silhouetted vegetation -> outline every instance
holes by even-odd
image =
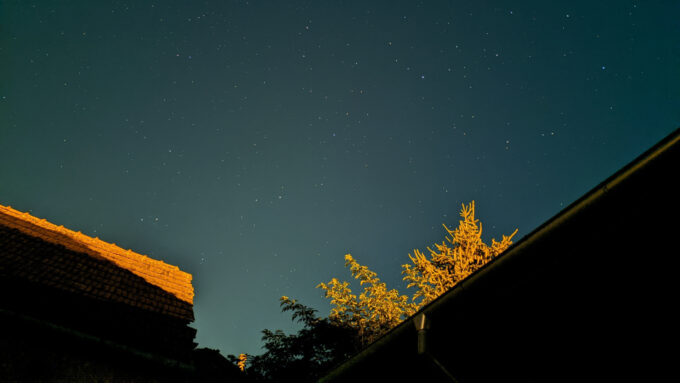
[[[340,282],[336,277],[327,283],[320,283],[317,287],[323,289],[332,306],[329,318],[316,317],[316,311],[285,296],[281,297],[282,311],[292,311],[292,319],[303,324],[303,328],[296,334],[287,335],[282,331],[263,330],[266,353],[252,357],[245,363],[245,375],[256,381],[314,381],[330,369],[378,338],[499,255],[512,244],[512,238],[518,230],[507,236],[503,235],[500,243],[493,238],[490,246],[482,241],[482,225],[475,217],[475,206],[473,201],[467,205],[462,205],[459,224],[454,231],[443,225],[448,234],[444,241],[435,244],[435,250],[428,247],[429,257],[416,249],[413,256],[409,255],[412,264],[403,264],[403,279],[409,283],[407,287],[417,289],[412,296],[402,295],[395,289],[388,290],[386,284],[380,280],[375,272],[360,264],[349,253],[345,257],[345,265],[364,288],[363,292],[357,296],[353,294],[347,281]],[[236,365],[243,366],[243,359],[230,355],[229,360]]]
[[[256,356],[249,356],[245,365],[245,376],[254,382],[283,382],[287,381],[302,382],[314,382],[326,372],[359,350],[361,345],[355,329],[347,326],[332,322],[327,318],[318,317],[315,310],[285,296],[281,300],[282,311],[291,311],[292,319],[302,324],[303,328],[294,334],[287,334],[280,330],[272,331],[267,329],[263,330],[264,353]],[[230,354],[227,358],[233,363],[238,365],[239,357]]]

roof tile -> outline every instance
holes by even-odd
[[[179,268],[103,241],[32,216],[4,206],[0,205],[0,243],[0,276],[10,271],[13,276],[102,299],[113,300],[193,321],[193,299],[194,293],[190,275]]]

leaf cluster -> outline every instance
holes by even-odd
[[[435,244],[435,251],[428,246],[429,259],[420,251],[416,249],[413,256],[409,255],[412,265],[408,264],[402,265],[404,280],[409,282],[407,288],[415,287],[416,291],[413,296],[414,301],[418,300],[418,307],[423,306],[439,296],[499,255],[512,244],[512,237],[517,233],[517,229],[509,236],[503,235],[501,242],[492,239],[492,245],[485,244],[482,240],[482,224],[475,217],[475,205],[473,200],[469,205],[462,205],[461,216],[458,227],[454,230],[450,230],[447,226],[443,225],[449,236],[445,237],[445,242]]]
[[[335,323],[349,326],[357,330],[362,343],[366,344],[372,342],[384,332],[395,326],[407,317],[415,313],[417,306],[409,301],[409,297],[405,295],[400,295],[396,289],[388,290],[386,284],[380,281],[376,273],[361,265],[348,253],[345,257],[345,266],[349,268],[352,275],[365,288],[358,297],[352,293],[348,282],[339,282],[335,277],[327,284],[322,282],[316,287],[325,290],[325,297],[331,299],[332,308],[329,318]]]
[[[503,235],[501,242],[492,239],[491,246],[482,242],[482,225],[475,217],[475,205],[473,200],[469,205],[462,205],[459,224],[455,230],[450,230],[447,226],[443,225],[448,235],[442,243],[435,244],[435,250],[428,247],[429,257],[416,249],[413,256],[409,255],[412,264],[402,265],[404,280],[408,282],[407,288],[416,288],[413,296],[401,295],[396,289],[388,290],[385,283],[380,281],[376,273],[361,265],[349,254],[345,255],[345,265],[364,288],[363,292],[357,297],[352,291],[347,281],[341,282],[334,277],[329,283],[320,283],[317,287],[323,289],[332,306],[329,318],[336,323],[347,325],[357,330],[363,344],[370,343],[406,318],[412,315],[420,308],[445,292],[500,254],[512,244],[512,237],[517,233],[517,229],[509,236]]]
[[[335,323],[326,318],[318,317],[315,310],[283,295],[279,301],[283,311],[292,313],[292,319],[304,326],[295,334],[287,334],[280,330],[272,331],[268,329],[263,330],[264,353],[256,356],[248,356],[248,360],[245,366],[245,374],[254,382],[275,382],[288,381],[311,382],[315,381],[324,373],[341,361],[358,351],[360,347],[356,330],[348,326]]]
[[[281,297],[282,311],[291,313],[292,319],[303,326],[296,334],[287,334],[280,330],[272,331],[265,328],[262,338],[266,352],[261,355],[238,358],[232,355],[228,356],[234,364],[245,362],[245,376],[251,380],[257,382],[291,381],[310,382],[315,381],[327,371],[382,335],[405,319],[499,255],[512,244],[512,238],[518,230],[498,242],[494,238],[489,246],[482,241],[482,225],[475,217],[475,206],[473,201],[467,205],[462,205],[459,224],[454,231],[443,225],[448,235],[442,243],[436,243],[433,249],[428,247],[429,257],[417,249],[409,256],[411,264],[402,265],[403,279],[408,282],[408,287],[416,290],[412,296],[402,295],[395,289],[388,289],[375,272],[360,264],[349,254],[345,255],[345,265],[364,290],[357,296],[352,292],[349,282],[334,278],[327,283],[321,283],[316,287],[322,289],[333,307],[328,318],[318,317],[315,310],[285,296]]]

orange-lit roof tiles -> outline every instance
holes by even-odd
[[[112,243],[108,243],[97,238],[93,238],[84,234],[70,230],[62,226],[57,226],[43,219],[36,218],[29,214],[15,210],[8,206],[0,205],[0,224],[20,231],[26,234],[54,244],[61,245],[73,251],[84,253],[94,257],[106,259],[121,268],[129,271],[142,278],[149,283],[162,289],[189,304],[193,304],[194,291],[191,282],[192,278],[191,274],[182,271],[177,267],[122,248]]]

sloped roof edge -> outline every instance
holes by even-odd
[[[131,250],[126,250],[113,243],[105,242],[97,237],[93,238],[80,232],[73,231],[62,226],[58,226],[46,220],[35,217],[28,213],[18,211],[9,206],[0,205],[0,224],[16,229],[28,235],[39,238],[48,242],[66,247],[71,250],[87,254],[94,257],[105,259],[128,271],[142,278],[149,283],[162,289],[172,294],[182,301],[193,304],[194,293],[191,274],[182,271],[177,267],[135,252]],[[69,237],[70,241],[64,240]]]
[[[467,293],[484,284],[489,278],[493,274],[524,255],[530,247],[555,231],[601,199],[607,194],[635,176],[638,172],[642,172],[660,158],[672,151],[680,151],[680,127],[577,200],[571,204],[510,247],[505,252],[442,295],[422,308],[410,318],[405,320],[373,343],[322,377],[318,382],[331,382],[342,381],[353,369],[357,368],[373,356],[390,349],[398,340],[413,334],[415,328],[412,319],[423,313],[427,316],[453,304],[463,298]],[[413,347],[417,346],[414,339]]]

